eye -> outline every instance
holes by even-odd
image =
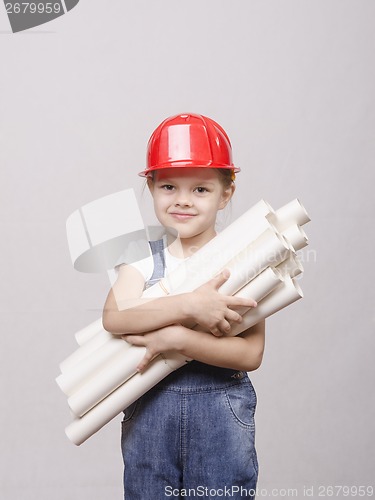
[[[161,186],[161,189],[168,191],[170,191],[174,189],[174,186],[169,184],[165,184]]]
[[[203,194],[209,191],[208,190],[208,189],[204,187],[200,186],[196,188],[195,187],[196,192],[200,193],[198,194]]]

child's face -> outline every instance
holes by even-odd
[[[218,210],[223,209],[229,201],[234,191],[234,185],[224,188],[223,183],[215,169],[205,168],[182,168],[172,168],[155,170],[154,180],[148,178],[148,185],[153,196],[155,213],[162,226],[176,228],[181,239],[192,238],[198,235],[207,236],[210,240],[215,234],[215,223]]]

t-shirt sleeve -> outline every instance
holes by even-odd
[[[140,253],[136,254],[132,248],[129,255],[129,249],[121,255],[115,264],[114,269],[117,278],[117,276],[121,265],[130,265],[139,271],[143,277],[146,283],[151,277],[153,273],[154,266],[154,262],[152,254],[150,245],[148,243],[149,249],[148,256],[144,258],[137,260],[135,258],[136,255],[140,255]],[[146,252],[142,248],[142,255],[145,255]],[[131,258],[128,257],[131,253]]]

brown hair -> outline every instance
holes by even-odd
[[[228,189],[232,184],[234,182],[235,176],[234,171],[231,169],[214,169],[218,172],[220,180],[222,181],[224,188],[224,189]]]

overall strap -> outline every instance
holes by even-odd
[[[151,277],[146,284],[146,288],[148,288],[156,283],[161,280],[164,276],[166,264],[165,265],[164,247],[164,243],[163,239],[159,239],[161,240],[149,241],[152,253],[154,264],[154,268],[153,273]]]

